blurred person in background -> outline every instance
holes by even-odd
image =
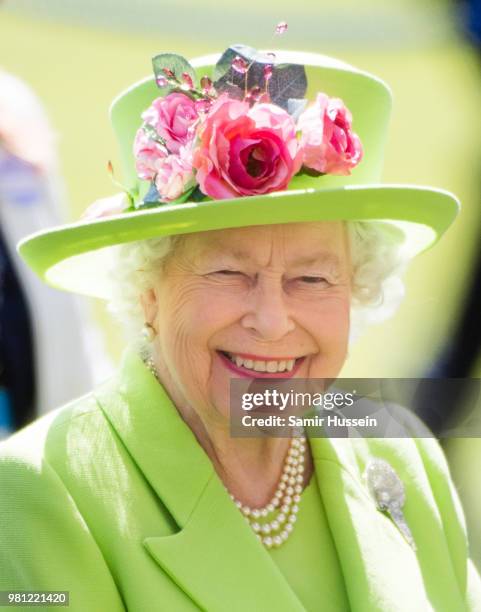
[[[427,422],[432,430],[438,434],[463,420],[466,416],[462,408],[463,404],[470,405],[473,391],[475,386],[469,378],[477,375],[475,368],[481,356],[481,327],[480,323],[481,303],[481,244],[478,240],[478,247],[474,254],[470,279],[462,305],[457,315],[453,333],[446,341],[435,361],[425,374],[426,378],[455,378],[460,379],[449,386],[443,386],[442,392],[436,392],[436,386],[426,382],[425,391],[421,388],[415,403],[415,408],[420,417]],[[480,54],[481,48],[481,0],[454,0],[458,11],[458,25],[462,32]],[[457,411],[453,411],[453,406],[458,406]],[[481,234],[481,225],[478,233]]]
[[[471,280],[462,310],[459,314],[455,332],[431,372],[432,376],[465,378],[472,376],[477,360],[481,355],[481,327],[480,323],[481,303],[481,242],[478,242],[478,248],[474,253]],[[481,60],[481,0],[455,0],[458,10],[458,20],[460,29],[477,51]],[[481,236],[481,224],[478,232]]]
[[[479,51],[481,51],[481,0],[454,0],[459,9],[458,15],[461,26],[468,38],[477,49]]]
[[[83,304],[76,298],[45,286],[21,261],[15,250],[15,245],[25,233],[35,232],[58,222],[63,218],[60,202],[64,195],[56,166],[55,138],[43,109],[30,88],[16,77],[0,70],[0,388],[0,431],[3,425],[4,434],[24,425],[41,413],[46,412],[71,397],[86,392],[95,382],[104,379],[110,372],[109,361],[101,345],[101,340]],[[70,356],[67,362],[64,357],[67,350]]]

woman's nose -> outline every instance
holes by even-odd
[[[243,327],[255,332],[260,340],[275,341],[281,339],[288,333],[295,328],[295,324],[288,309],[286,302],[286,297],[283,290],[282,283],[272,282],[265,282],[258,280],[255,287],[252,291],[248,312],[242,318],[241,322]]]

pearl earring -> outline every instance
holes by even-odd
[[[156,335],[156,331],[154,328],[150,323],[146,322],[143,327],[142,330],[142,334],[145,340],[149,342],[152,342],[157,334]]]

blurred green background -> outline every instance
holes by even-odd
[[[342,375],[353,377],[422,377],[452,333],[472,274],[473,256],[480,247],[481,225],[481,144],[481,85],[479,57],[459,32],[454,3],[430,0],[346,0],[335,3],[319,0],[291,2],[268,0],[261,3],[250,0],[239,3],[211,0],[140,1],[110,0],[21,0],[3,2],[0,8],[0,66],[25,80],[39,96],[57,134],[61,170],[66,186],[66,208],[69,221],[77,219],[86,206],[94,200],[118,191],[111,183],[105,168],[109,159],[116,165],[116,147],[106,114],[112,98],[135,81],[151,73],[150,57],[162,51],[174,51],[187,57],[222,50],[235,41],[255,46],[310,50],[333,55],[383,78],[393,89],[394,106],[383,180],[390,182],[426,184],[445,188],[457,194],[464,205],[458,220],[436,248],[419,257],[406,275],[406,299],[394,319],[372,328],[354,347]],[[481,490],[478,473],[481,462],[481,440],[463,439],[445,443],[454,477],[468,517],[473,557],[481,569]],[[117,359],[123,344],[101,303],[94,308],[112,355]],[[275,24],[286,19],[290,30],[281,38],[272,39]],[[481,376],[481,354],[472,375]]]

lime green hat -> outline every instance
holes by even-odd
[[[412,257],[432,246],[455,220],[460,204],[452,193],[431,187],[381,183],[383,154],[391,108],[391,94],[387,85],[378,78],[336,59],[314,53],[279,51],[267,55],[239,45],[231,47],[223,54],[196,58],[189,63],[174,54],[163,54],[154,59],[155,76],[140,81],[119,95],[111,106],[110,117],[120,148],[123,184],[128,195],[126,210],[105,216],[90,216],[78,222],[45,230],[27,237],[18,246],[19,253],[40,278],[57,288],[106,299],[110,296],[108,277],[114,245],[163,236],[246,226],[337,220],[368,220],[382,222],[398,236],[407,257]],[[225,86],[221,96],[213,92],[210,109],[217,108],[223,96],[252,108],[266,101],[271,102],[299,121],[305,111],[305,98],[312,107],[320,91],[322,100],[333,100],[347,110],[341,117],[349,132],[352,114],[352,137],[362,144],[362,153],[355,160],[352,151],[344,150],[340,152],[346,171],[341,174],[323,158],[313,169],[293,156],[292,176],[286,186],[263,193],[232,193],[234,183],[214,178],[230,194],[220,199],[209,195],[209,180],[213,176],[212,160],[194,152],[194,177],[180,197],[168,200],[159,192],[157,176],[151,181],[139,177],[139,160],[134,155],[134,142],[142,124],[149,138],[152,128],[145,119],[145,112],[158,97],[181,91],[198,104],[200,87],[196,83],[201,83],[204,94],[214,86]],[[154,146],[168,154],[174,153],[160,134],[154,134]],[[264,78],[262,89],[248,80],[255,67],[257,83]],[[245,93],[256,98],[248,104],[244,100]],[[208,139],[208,129],[204,128],[200,141]],[[296,137],[301,143],[304,136],[298,131]],[[330,119],[324,119],[324,131]],[[339,132],[342,143],[345,134]]]

